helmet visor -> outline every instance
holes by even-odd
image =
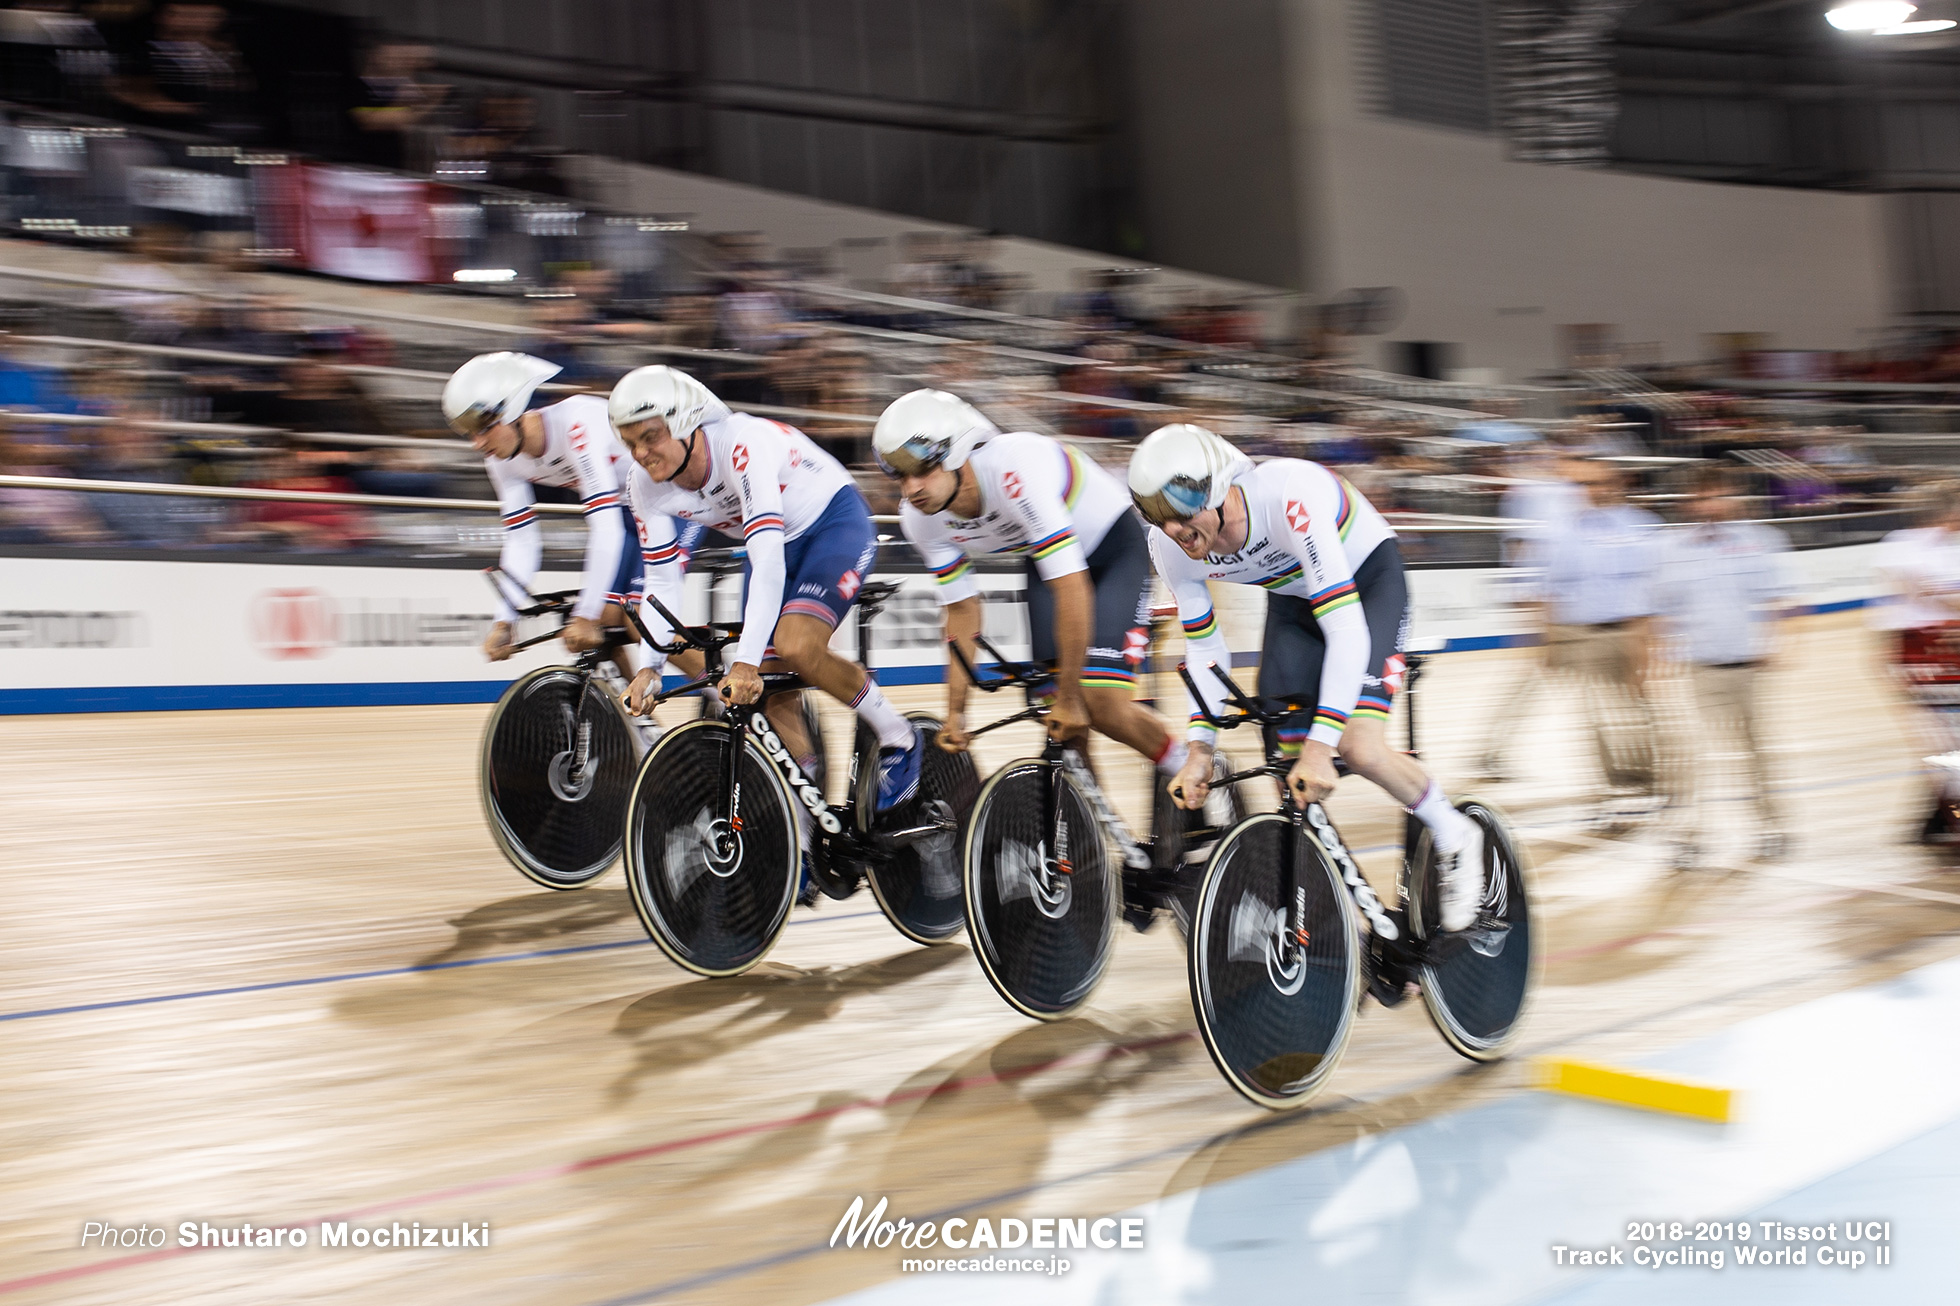
[[[473,438],[478,434],[501,421],[498,408],[479,404],[470,407],[447,421],[452,432],[465,438]]]
[[[1168,481],[1154,493],[1146,495],[1133,491],[1133,499],[1139,512],[1151,524],[1162,527],[1172,522],[1189,519],[1206,507],[1210,489],[1210,478],[1199,479],[1179,474]]]
[[[951,448],[951,441],[923,435],[911,436],[895,449],[888,451],[876,451],[877,463],[888,476],[902,477],[922,475],[943,463]]]

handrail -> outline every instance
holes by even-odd
[[[448,510],[477,513],[501,513],[502,505],[495,501],[464,500],[407,496],[383,496],[325,491],[303,491],[248,487],[202,486],[0,474],[0,488],[115,493],[172,497],[334,504],[402,509]],[[583,516],[582,505],[535,503],[532,510],[549,515]]]
[[[0,489],[7,488],[259,501],[330,503],[383,508],[490,513],[501,513],[502,505],[495,501],[406,496],[386,496],[320,491],[281,490],[252,487],[207,486],[0,474]],[[1397,534],[1436,534],[1505,531],[1538,523],[1525,519],[1472,517],[1437,513],[1390,513]],[[1896,515],[1900,508],[1882,508],[1854,512],[1757,519],[1767,525],[1856,520]],[[584,515],[582,505],[537,503],[534,512],[565,517]],[[897,515],[877,514],[870,519],[878,526],[897,525],[901,519]]]
[[[339,316],[479,332],[509,336],[534,336],[538,332],[531,326],[407,313],[393,310],[297,301],[280,307],[321,316]],[[106,278],[0,265],[0,277],[95,287],[103,289],[212,300],[237,301],[242,294],[237,289],[211,290],[190,287],[168,290],[156,290]],[[615,346],[677,356],[738,361],[762,361],[761,356],[725,351],[630,340],[606,341]],[[276,296],[285,292],[261,289],[242,293]]]
[[[300,360],[294,356],[258,355],[175,346],[135,344],[82,337],[48,336],[15,336],[16,340],[58,347],[96,349],[195,358],[257,366],[284,366]],[[876,416],[774,405],[744,404],[740,410],[760,415],[875,425]],[[330,361],[325,364],[335,369],[370,375],[402,378],[438,384],[447,382],[450,374],[374,364],[356,364]],[[555,393],[593,393],[593,388],[570,383],[547,382],[538,389]],[[716,357],[735,360],[760,359],[756,356],[716,352]],[[281,428],[241,428],[237,431],[277,431]]]

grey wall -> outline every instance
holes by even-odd
[[[1300,288],[1305,281],[1297,199],[1298,137],[1289,118],[1282,0],[1132,0],[1128,6],[1130,138],[1147,255],[1160,262],[1269,285]]]
[[[1325,295],[1353,286],[1400,286],[1409,309],[1394,338],[1457,342],[1463,368],[1497,370],[1514,380],[1561,364],[1563,324],[1615,323],[1622,342],[1655,342],[1667,359],[1702,358],[1705,334],[1762,331],[1789,348],[1852,348],[1868,342],[1892,314],[1884,197],[1695,182],[1509,161],[1496,135],[1415,124],[1380,114],[1364,80],[1362,7],[1347,0],[1287,0],[1293,121],[1304,124],[1302,251],[1314,253],[1312,290]],[[1388,362],[1389,351],[1377,340],[1370,361]]]

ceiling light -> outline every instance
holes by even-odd
[[[1899,36],[1924,34],[1948,30],[1960,25],[1960,21],[1949,19],[1907,21],[1896,25],[1873,29],[1871,34],[1877,36]]]
[[[1855,0],[1830,10],[1825,15],[1828,22],[1839,30],[1868,32],[1905,25],[1917,8],[1904,0]]]

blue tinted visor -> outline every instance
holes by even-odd
[[[1210,480],[1180,475],[1170,479],[1154,494],[1145,495],[1133,492],[1133,499],[1138,510],[1148,522],[1161,527],[1172,521],[1187,520],[1206,508],[1210,492]]]

